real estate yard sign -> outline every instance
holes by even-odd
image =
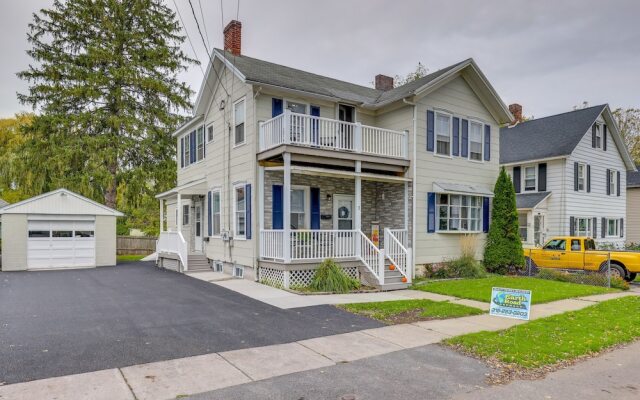
[[[530,315],[531,297],[531,290],[525,290],[493,287],[492,290],[490,310],[490,315],[525,320],[529,320]]]

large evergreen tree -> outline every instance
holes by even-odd
[[[516,198],[513,184],[509,176],[503,167],[501,170],[494,189],[494,196],[492,210],[492,218],[491,222],[484,254],[484,263],[486,268],[489,272],[506,273],[510,267],[518,268],[524,266],[524,256],[518,226],[518,215],[516,205]]]
[[[34,63],[17,75],[29,83],[28,93],[18,94],[20,101],[33,107],[38,113],[25,133],[25,141],[14,169],[15,179],[23,190],[35,194],[63,186],[114,207],[124,207],[126,211],[148,206],[150,196],[171,187],[175,182],[175,142],[169,134],[181,120],[181,114],[189,105],[190,90],[176,75],[194,61],[181,51],[180,46],[184,40],[174,12],[158,0],[55,0],[52,8],[35,13],[29,27],[28,39],[32,47],[28,52]]]

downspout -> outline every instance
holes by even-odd
[[[416,253],[416,196],[417,184],[416,180],[417,172],[417,148],[416,144],[417,120],[417,104],[409,101],[403,98],[403,102],[408,105],[413,106],[413,130],[412,153],[411,167],[412,173],[411,214],[411,239],[412,257],[411,278],[415,277]]]
[[[260,96],[262,89],[261,85],[256,91],[253,97],[253,110],[254,122],[253,126],[258,128],[254,135],[255,139],[254,141],[253,162],[254,178],[258,176],[258,164],[256,155],[261,147],[260,138],[260,128],[257,116],[257,108],[256,99]],[[261,232],[259,228],[261,226],[261,222],[255,224],[256,219],[254,216],[251,221],[252,225],[251,229],[254,233],[253,238],[253,256],[254,280],[258,281],[259,278],[258,267],[259,249],[261,237]],[[252,196],[259,194],[258,185],[258,179],[254,179],[253,184]],[[252,200],[251,203],[253,208],[254,204],[259,207],[257,202]],[[256,200],[259,201],[264,201],[264,197]],[[254,215],[251,209],[251,215]],[[258,227],[258,229],[254,229],[254,227]]]

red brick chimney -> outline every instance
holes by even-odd
[[[375,89],[379,90],[386,91],[393,89],[394,85],[394,78],[385,75],[379,74],[375,76]]]
[[[231,20],[223,30],[224,36],[224,50],[230,52],[234,55],[237,56],[241,55],[241,34],[242,26],[241,22],[235,20]]]
[[[520,104],[515,103],[510,105],[509,106],[509,110],[512,114],[517,122],[523,122],[522,107]]]

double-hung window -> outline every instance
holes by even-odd
[[[608,178],[609,184],[609,193],[612,197],[617,195],[617,186],[616,188],[617,182],[617,172],[614,170],[609,170],[609,180]]]
[[[586,185],[586,164],[579,163],[578,166],[578,180],[577,178],[578,184],[578,191],[585,191]]]
[[[596,123],[596,148],[602,148],[603,146],[603,125],[598,123]]]
[[[182,223],[184,225],[188,225],[189,223],[189,218],[190,206],[188,205],[183,205],[182,220],[183,220]]]
[[[446,194],[438,194],[436,205],[438,212],[438,231],[442,232],[446,232],[450,231],[455,232],[459,231],[468,232],[479,232],[481,228],[481,217],[482,197],[473,196]]]
[[[239,145],[245,143],[245,99],[237,101],[234,105],[234,131],[235,145]]]
[[[592,218],[586,218],[578,217],[574,219],[574,231],[576,236],[585,237],[589,237],[593,236],[593,222]]]
[[[221,194],[219,190],[214,190],[216,191],[212,191],[211,201],[212,201],[211,207],[212,219],[212,236],[219,236],[221,233]]]
[[[209,142],[213,141],[214,137],[214,128],[213,123],[212,123],[208,125],[206,129],[207,138],[207,142]]]
[[[204,148],[205,144],[204,131],[204,127],[199,127],[196,132],[196,162],[201,161],[204,157]]]
[[[307,197],[306,188],[292,188],[291,192],[290,217],[291,229],[307,229],[307,215],[306,211]]]
[[[471,160],[482,161],[483,157],[483,125],[477,122],[471,121],[469,125],[469,159]]]
[[[536,189],[536,167],[534,166],[527,166],[529,167],[524,167],[524,191],[535,191]]]
[[[607,219],[606,221],[607,225],[606,229],[607,237],[619,237],[620,235],[620,220],[618,219]]]
[[[234,187],[234,218],[235,234],[236,238],[245,238],[246,232],[246,211],[245,184]]]
[[[182,139],[181,142],[184,160],[184,165],[185,167],[189,165],[191,160],[190,155],[190,134],[186,134]]]
[[[436,113],[435,133],[436,139],[436,154],[450,156],[451,154],[451,116],[446,114]]]
[[[522,213],[518,213],[519,231],[520,237],[523,242],[527,242],[528,236],[528,226],[527,213],[525,212],[520,212]]]

